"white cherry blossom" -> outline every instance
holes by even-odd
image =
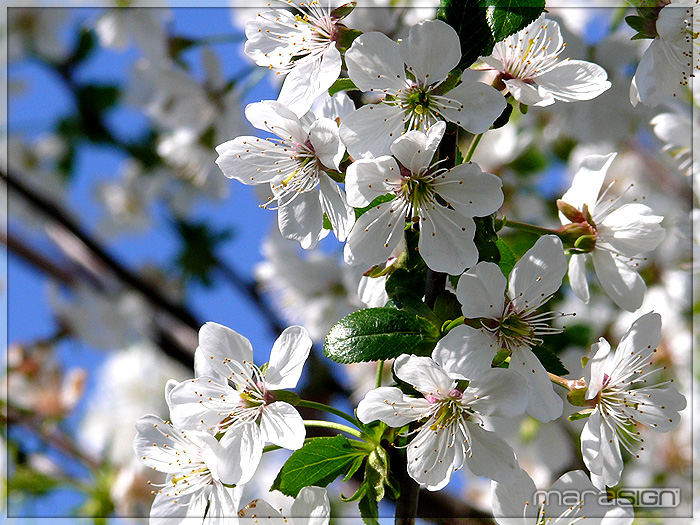
[[[286,328],[273,345],[268,365],[262,369],[253,363],[253,350],[249,340],[225,326],[210,322],[200,328],[198,348],[195,353],[195,378],[172,385],[166,396],[172,420],[178,426],[224,434],[220,442],[226,453],[228,478],[222,480],[227,483],[244,483],[252,477],[259,462],[264,444],[269,442],[291,450],[302,447],[305,435],[304,423],[296,409],[290,404],[276,399],[274,390],[294,388],[298,382],[305,361],[313,344],[304,328],[297,326]]]
[[[555,393],[546,371],[531,349],[542,342],[540,336],[562,331],[549,325],[549,320],[563,316],[558,312],[536,313],[537,309],[549,300],[559,288],[566,271],[566,261],[560,239],[552,234],[540,238],[515,265],[507,281],[497,264],[482,261],[461,276],[456,291],[466,319],[481,319],[481,328],[475,328],[465,324],[452,329],[436,346],[432,356],[453,377],[459,379],[471,379],[480,377],[484,370],[489,370],[496,352],[502,348],[511,353],[509,369],[519,372],[527,379],[530,394],[527,409],[528,413],[544,423],[561,416],[563,406],[562,399]]]
[[[425,131],[438,121],[450,121],[473,133],[482,133],[488,130],[506,106],[505,98],[494,88],[473,79],[474,72],[467,70],[462,74],[462,83],[451,89],[444,85],[450,71],[456,67],[461,57],[459,37],[453,28],[438,19],[422,22],[412,27],[407,38],[398,43],[381,33],[375,32],[366,33],[356,38],[345,56],[349,77],[363,91],[375,92],[382,95],[380,103],[365,105],[343,120],[340,132],[349,153],[354,159],[388,154],[392,143],[403,133],[410,130]]]
[[[248,136],[241,136],[219,145],[216,149],[219,156],[216,161],[224,174],[245,184],[270,184],[274,197],[265,207],[277,203],[279,230],[287,238],[297,240],[305,250],[313,247],[329,232],[323,227],[324,213],[328,218],[338,239],[344,242],[355,219],[354,210],[347,204],[344,192],[328,174],[327,170],[338,170],[345,151],[338,133],[338,125],[332,118],[324,117],[317,118],[311,113],[300,119],[290,110],[278,102],[264,101],[248,105],[245,111],[246,117],[256,128],[276,134],[279,139],[264,139]]]
[[[607,500],[604,494],[594,487],[587,475],[581,470],[568,472],[563,475],[546,491],[538,490],[533,481],[524,470],[520,470],[513,478],[504,482],[492,481],[492,503],[494,516],[499,525],[535,525],[543,523],[555,525],[582,523],[593,525],[604,523],[608,525],[631,525],[634,519],[634,511],[629,501],[625,499]]]
[[[474,216],[485,216],[497,210],[503,202],[500,177],[482,172],[476,164],[468,162],[449,169],[438,169],[431,162],[446,128],[445,122],[437,122],[424,133],[420,131],[410,131],[396,140],[391,147],[393,155],[355,161],[348,169],[345,182],[349,203],[356,207],[368,206],[375,198],[388,193],[394,196],[392,200],[375,206],[360,217],[349,235],[344,254],[346,262],[355,265],[384,263],[403,240],[405,221],[412,220],[420,226],[419,252],[431,269],[456,275],[477,262],[478,252],[473,240],[475,231]]]
[[[581,446],[584,462],[591,473],[592,482],[600,488],[614,486],[619,482],[623,467],[620,447],[636,455],[643,441],[635,425],[641,424],[661,432],[667,432],[677,427],[680,420],[679,412],[686,407],[686,398],[668,381],[654,383],[649,378],[658,372],[659,368],[652,367],[657,347],[661,339],[661,316],[653,311],[638,318],[623,337],[614,352],[606,339],[601,338],[592,347],[593,356],[584,369],[584,376],[587,386],[585,398],[594,406],[581,435]]]
[[[689,85],[690,79],[700,68],[700,18],[687,1],[674,0],[668,3],[660,10],[655,25],[656,36],[642,56],[630,86],[630,102],[635,106],[640,102],[651,107],[666,103],[669,97],[678,97]]]
[[[167,523],[202,523],[224,525],[230,517],[236,515],[239,497],[238,490],[225,487],[221,480],[228,478],[227,467],[224,457],[227,453],[214,436],[205,432],[181,429],[153,415],[145,415],[136,422],[137,434],[133,443],[136,456],[143,464],[167,475],[165,482],[161,485],[153,484],[155,496],[150,513],[151,523],[158,523],[157,518],[167,519]]]
[[[278,100],[299,116],[303,116],[310,108],[314,100],[325,92],[337,79],[341,73],[342,57],[335,43],[342,25],[334,12],[335,4],[346,4],[330,0],[284,0],[279,4],[287,4],[297,10],[300,14],[281,8],[268,9],[260,12],[245,24],[246,41],[244,50],[246,54],[260,66],[268,67],[280,75],[286,75]]]
[[[573,208],[567,215],[560,214],[560,218],[565,227],[581,227],[583,233],[595,239],[593,248],[587,253],[574,253],[569,262],[569,280],[573,291],[586,304],[590,298],[585,267],[587,258],[592,257],[595,272],[604,291],[620,307],[629,311],[635,311],[642,303],[647,285],[636,270],[645,253],[655,249],[664,238],[665,230],[660,224],[664,217],[653,214],[650,207],[637,202],[620,205],[620,197],[610,197],[611,184],[601,191],[606,174],[617,154],[607,155],[590,155],[583,160],[573,179],[570,189],[562,196],[561,201]]]
[[[495,44],[492,53],[489,57],[482,57],[483,61],[500,73],[500,77],[516,100],[524,104],[536,106],[549,106],[557,100],[567,102],[593,99],[611,87],[604,68],[591,62],[570,59],[560,60],[560,56],[566,45],[562,38],[559,26],[556,22],[541,16],[522,30]]]
[[[307,486],[302,488],[289,509],[285,510],[277,510],[264,500],[256,499],[238,512],[240,525],[328,525],[331,511],[326,489],[314,486]]]
[[[483,417],[490,416],[512,417],[521,413],[525,407],[527,386],[522,376],[509,370],[497,369],[486,370],[463,389],[457,388],[457,382],[431,358],[404,354],[395,360],[394,371],[397,377],[415,387],[425,397],[417,398],[407,396],[396,387],[380,387],[368,392],[357,408],[358,419],[364,423],[379,420],[397,429],[413,422],[419,422],[415,437],[409,442],[407,450],[407,466],[409,475],[417,482],[429,490],[439,490],[449,483],[453,472],[461,469],[465,464],[473,474],[505,481],[515,474],[518,467],[512,449],[498,435],[483,428]]]

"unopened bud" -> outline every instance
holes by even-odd
[[[559,199],[556,202],[557,207],[562,214],[569,220],[573,223],[585,222],[585,217],[583,213],[579,210],[573,206]]]
[[[357,3],[356,1],[351,1],[337,7],[331,11],[331,18],[334,20],[339,20],[349,15],[356,7]]]

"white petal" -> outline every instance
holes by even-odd
[[[325,118],[320,118],[313,123],[309,130],[309,139],[314,149],[315,154],[322,164],[328,168],[338,170],[338,166],[344,155],[345,149],[340,139],[337,123],[331,119]]]
[[[212,322],[207,322],[200,329],[198,337],[198,347],[195,353],[195,376],[205,375],[209,376],[216,375],[227,377],[230,373],[229,369],[224,365],[224,360],[228,359],[240,363],[244,361],[253,362],[253,350],[249,340],[231,329],[220,324]]]
[[[654,250],[660,244],[665,235],[665,230],[659,223],[663,220],[662,216],[654,215],[652,210],[648,206],[638,203],[628,203],[610,212],[599,225],[600,238],[612,246],[617,252],[629,257],[633,257]]]
[[[454,382],[431,358],[427,357],[403,354],[396,359],[394,365],[394,372],[398,378],[412,385],[420,392],[425,395],[431,395],[437,397],[447,396],[454,387]]]
[[[446,336],[439,340],[432,354],[432,359],[454,379],[474,379],[478,377],[484,372],[490,369],[492,361],[498,349],[498,340],[484,330],[479,330],[466,325],[460,325],[451,330]]]
[[[628,266],[621,257],[615,257],[608,251],[595,249],[592,253],[595,272],[601,285],[609,297],[620,307],[628,311],[635,311],[641,306],[646,290],[646,284],[639,274]]]
[[[528,394],[528,384],[522,375],[513,370],[507,369],[494,368],[483,371],[480,376],[472,380],[463,395],[463,400],[468,401],[471,408],[481,415],[490,416],[512,417],[522,414],[527,406]]]
[[[546,72],[536,77],[535,81],[540,90],[552,95],[555,99],[567,102],[593,99],[611,87],[611,83],[607,79],[607,74],[603,68],[595,63],[578,60],[568,60],[560,63]]]
[[[598,475],[601,482],[606,486],[612,487],[618,483],[623,469],[623,464],[616,433],[605,421],[601,416],[598,408],[588,418],[581,435],[581,444],[583,460],[590,473]]]
[[[619,343],[616,353],[616,366],[624,366],[625,362],[632,361],[637,361],[640,357],[644,361],[648,361],[659,344],[662,336],[661,332],[662,320],[660,314],[653,312],[649,312],[636,319],[622,338]]]
[[[327,92],[315,100],[311,111],[318,117],[324,117],[334,120],[338,119],[342,120],[355,110],[355,105],[351,98],[345,92],[341,91],[330,97]]]
[[[404,63],[399,49],[399,45],[384,34],[376,32],[369,32],[361,35],[355,39],[345,55],[346,62],[349,76],[358,88],[363,91],[375,90],[379,91],[387,89],[397,91],[403,87],[405,82]]]
[[[306,329],[300,326],[292,326],[285,329],[275,342],[271,351],[269,364],[264,376],[265,385],[269,389],[291,389],[295,388],[302,372],[303,366],[309,354],[312,345],[312,341]]]
[[[294,501],[291,508],[290,515],[293,519],[293,525],[328,525],[330,518],[331,509],[326,489],[314,486],[308,486],[301,489],[298,495]]]
[[[465,216],[456,211],[435,203],[422,207],[420,211],[421,229],[419,240],[419,251],[429,268],[434,271],[457,275],[476,263],[478,258],[478,251],[474,243],[475,225],[473,219]]]
[[[585,203],[592,214],[608,170],[617,155],[615,152],[608,155],[588,155],[581,162],[572,181],[571,187],[561,198],[561,200],[580,210]],[[560,218],[564,224],[570,222],[560,213]]]
[[[506,442],[493,432],[484,430],[478,424],[467,423],[470,432],[471,452],[467,457],[467,466],[474,475],[486,477],[496,481],[507,481],[512,480],[519,470],[513,451]]]
[[[133,447],[137,458],[145,465],[161,472],[170,473],[179,472],[182,467],[174,461],[176,450],[175,440],[172,436],[174,432],[173,427],[164,422],[160,417],[153,415],[147,415],[138,419],[135,424],[137,434],[134,439]]]
[[[264,442],[268,442],[290,450],[295,450],[301,448],[304,442],[305,436],[305,429],[304,422],[297,410],[291,405],[285,402],[277,401],[268,405],[263,409],[260,422],[260,426],[261,438]]]
[[[308,133],[303,127],[297,115],[284,105],[276,101],[267,100],[259,102],[248,104],[245,109],[245,115],[249,122],[256,128],[270,132],[285,140],[302,144],[307,140]]]
[[[639,398],[640,404],[638,405],[634,419],[639,422],[652,428],[657,431],[664,432],[670,431],[676,428],[680,422],[680,417],[678,412],[684,409],[687,403],[685,396],[681,395],[672,385],[660,388],[646,389],[637,396],[633,397],[633,400]]]
[[[361,422],[366,423],[379,420],[394,428],[399,428],[428,414],[429,404],[426,399],[406,397],[397,387],[380,387],[368,392],[358,405],[357,410],[357,417]]]
[[[151,507],[150,514],[149,525],[193,525],[198,522],[201,523],[203,517],[204,517],[207,504],[207,498],[205,494],[199,493],[193,493],[176,498],[162,494],[156,494]]]
[[[586,264],[586,254],[573,254],[569,261],[568,270],[569,282],[572,290],[577,297],[587,304],[589,302],[590,298],[585,266]]]
[[[527,381],[529,392],[529,397],[527,409],[527,413],[542,422],[552,421],[560,416],[563,410],[563,401],[554,391],[553,386],[545,369],[532,351],[526,348],[517,348],[512,354],[509,368],[521,374]]]
[[[382,156],[375,159],[363,159],[355,161],[348,167],[345,180],[345,185],[348,203],[355,207],[366,207],[376,198],[392,191],[401,181],[399,167],[394,158],[389,156]]]
[[[401,164],[406,167],[414,174],[420,174],[429,166],[444,134],[446,125],[443,121],[439,121],[430,127],[426,133],[417,130],[409,131],[395,140],[390,149],[392,153]]]
[[[454,468],[456,444],[449,446],[450,434],[448,429],[433,431],[428,425],[424,425],[413,440],[408,444],[407,455],[407,469],[409,474],[416,482],[430,490],[439,490],[449,483]],[[455,436],[455,441],[461,437]]]
[[[341,71],[342,57],[335,45],[331,44],[320,56],[309,56],[298,60],[285,79],[279,95],[278,100],[299,116],[304,115],[310,108],[315,99],[325,92],[338,78]]]
[[[507,79],[504,82],[515,100],[522,104],[540,107],[549,106],[555,102],[554,97],[549,93],[538,90],[536,85],[525,82],[520,79]]]
[[[236,390],[230,387],[226,382],[220,383],[216,380],[205,376],[201,376],[196,379],[181,382],[170,392],[167,398],[170,410],[170,418],[176,426],[187,429],[207,430],[215,429],[240,402],[240,398]],[[204,404],[200,401],[212,399],[211,403]]]
[[[492,499],[493,513],[499,525],[525,525],[536,523],[538,512],[538,504],[534,498],[537,489],[534,483],[527,473],[522,469],[511,478],[498,482],[492,482]]]
[[[389,202],[378,205],[364,213],[356,222],[348,238],[344,251],[345,262],[352,265],[366,264],[371,265],[385,262],[391,255],[395,247],[402,241],[405,221],[402,204],[395,199]]]
[[[242,491],[242,487],[227,488],[220,483],[213,483],[209,499],[210,505],[207,514],[207,518],[204,523],[207,525],[225,525],[232,522],[232,517],[237,515]]]
[[[252,501],[238,512],[239,518],[245,518],[245,520],[239,520],[241,525],[247,525],[251,524],[260,525],[282,525],[288,522],[288,518],[284,517],[280,512],[264,500],[258,499]]]
[[[315,247],[318,242],[327,235],[328,231],[323,229],[323,215],[318,191],[313,190],[297,194],[292,201],[278,209],[278,226],[282,235],[286,238],[298,241],[303,249],[310,249]]]
[[[434,184],[435,191],[455,209],[464,215],[472,217],[480,217],[488,215],[498,210],[503,203],[502,181],[500,177],[489,173],[483,173],[477,164],[469,162],[455,167],[442,174]]]
[[[321,208],[328,218],[332,226],[337,239],[342,242],[345,241],[350,232],[355,221],[355,212],[353,208],[348,205],[345,194],[341,187],[328,176],[324,173],[319,173],[319,185]]]
[[[532,248],[530,248],[516,264],[511,272],[509,280],[508,294],[516,311],[522,312],[527,309],[535,308],[547,301],[549,297],[557,291],[567,270],[567,263],[561,240],[555,235],[546,235],[539,238]]]
[[[462,305],[462,312],[466,318],[472,319],[482,317],[498,319],[503,313],[505,298],[506,279],[498,265],[490,262],[481,261],[461,276],[458,282],[456,291],[459,301]]]
[[[264,443],[260,429],[256,423],[252,422],[229,428],[220,440],[221,450],[217,457],[218,463],[217,469],[220,481],[226,484],[244,484],[252,478],[256,471],[261,458]]]
[[[384,307],[389,300],[388,295],[385,290],[386,276],[373,278],[366,276],[362,276],[359,281],[357,293],[360,300],[369,308],[376,307]]]
[[[340,128],[340,136],[345,145],[350,156],[354,159],[380,156],[389,154],[391,144],[404,132],[403,112],[399,106],[380,103],[365,105],[349,115],[342,122]]]
[[[409,71],[414,75],[416,79],[427,84],[432,84],[444,80],[452,69],[457,66],[461,58],[461,50],[459,37],[453,28],[441,20],[426,20],[411,27],[408,37],[400,42],[400,49],[403,60],[407,65]]]
[[[291,155],[283,152],[281,145],[252,136],[241,136],[217,146],[216,150],[219,155],[215,161],[224,175],[247,185],[267,183],[283,175],[293,162]]]
[[[501,114],[507,105],[505,98],[494,88],[480,82],[473,82],[465,81],[444,95],[444,99],[435,104],[441,114],[448,120],[455,123],[466,130],[476,134],[486,132]]]
[[[592,357],[587,364],[584,370],[584,378],[587,384],[586,399],[592,399],[596,397],[601,390],[605,379],[605,374],[611,373],[610,365],[614,359],[614,355],[611,351],[610,345],[605,339],[601,337],[598,342],[591,346]]]

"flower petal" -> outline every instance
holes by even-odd
[[[433,84],[446,79],[449,72],[456,67],[461,58],[461,50],[459,37],[453,28],[441,20],[426,20],[411,27],[407,38],[400,42],[401,55],[409,70],[420,83]]]
[[[462,83],[450,91],[434,104],[443,117],[472,133],[477,134],[486,132],[501,114],[507,105],[505,98],[494,88],[480,82],[463,81]]]
[[[324,93],[338,78],[341,72],[342,56],[332,41],[328,48],[319,56],[310,55],[294,62],[294,66],[287,75],[279,94],[278,101],[286,106],[298,116],[303,116],[311,107],[315,99]]]
[[[484,330],[476,329],[466,325],[459,325],[453,329],[445,336],[439,340],[432,354],[432,359],[454,379],[474,379],[478,377],[484,372],[490,369],[492,361],[498,349],[498,340]]]
[[[292,201],[278,208],[278,226],[282,235],[286,238],[298,241],[303,249],[313,249],[319,241],[327,235],[328,231],[323,229],[323,215],[318,191],[312,190],[296,194]]]
[[[277,143],[250,136],[241,136],[217,146],[216,150],[218,154],[216,162],[223,174],[227,177],[248,185],[266,183],[284,175],[284,168],[293,168],[294,162],[290,153],[283,152],[283,147]]]
[[[201,522],[205,514],[207,503],[207,498],[206,494],[199,492],[176,497],[162,493],[157,493],[151,506],[150,514],[149,525],[192,525],[197,521]]]
[[[450,431],[446,428],[436,431],[431,429],[428,425],[424,425],[413,440],[408,444],[407,455],[407,469],[410,476],[421,485],[432,491],[439,490],[449,483],[454,468],[455,454],[458,445],[454,443],[450,446]],[[455,442],[461,437],[455,436]]]
[[[596,203],[608,170],[610,166],[616,157],[617,153],[612,153],[608,155],[588,155],[581,161],[572,181],[571,187],[567,191],[561,198],[561,200],[580,210],[586,203],[590,212],[594,213]],[[563,224],[570,222],[560,212],[559,217]]]
[[[535,499],[537,488],[528,474],[522,469],[511,478],[498,482],[492,482],[492,499],[493,513],[499,525],[525,525],[531,523],[536,523],[538,514],[538,503]]]
[[[678,412],[684,409],[687,403],[685,396],[681,394],[672,386],[665,387],[645,389],[637,395],[632,391],[633,394],[632,401],[638,400],[640,404],[636,407],[634,419],[639,422],[661,432],[666,432],[676,429],[681,420]]]
[[[520,79],[506,79],[504,82],[513,98],[520,103],[526,105],[530,105],[538,107],[545,107],[554,104],[555,100],[551,94],[538,90],[536,85],[525,82]]]
[[[351,265],[383,263],[387,260],[396,246],[402,241],[405,222],[401,203],[395,199],[389,202],[378,205],[364,213],[356,222],[347,240],[344,250],[345,262]]]
[[[396,359],[394,363],[394,372],[398,378],[410,384],[423,394],[438,397],[447,396],[454,387],[454,381],[431,358],[427,357],[403,354]]]
[[[361,35],[354,40],[351,46],[345,54],[345,59],[349,76],[355,85],[362,91],[381,91],[386,90],[397,91],[403,87],[405,83],[404,64],[398,44],[382,33],[376,32],[369,32]]]
[[[458,275],[478,261],[478,251],[474,242],[475,226],[473,219],[465,216],[456,211],[436,203],[423,206],[420,210],[421,228],[419,240],[419,251],[429,268],[434,271],[447,273],[453,275]]]
[[[297,410],[291,405],[285,402],[277,401],[264,407],[261,414],[260,425],[261,438],[263,442],[268,442],[290,450],[295,450],[302,447],[306,435],[304,422]]]
[[[394,428],[398,428],[424,417],[428,413],[430,405],[427,400],[419,398],[412,398],[405,395],[396,387],[380,387],[369,391],[357,406],[357,417],[361,422],[366,423],[379,420]]]
[[[309,354],[312,345],[312,341],[306,329],[301,326],[292,326],[285,329],[275,342],[271,351],[269,364],[264,376],[265,385],[269,389],[290,389],[295,388],[302,372],[303,366]]]
[[[489,416],[514,417],[523,413],[527,405],[528,395],[528,384],[522,375],[513,370],[507,369],[494,368],[483,371],[481,375],[475,379],[471,380],[469,385],[463,394],[463,400],[469,403],[470,407],[480,415]]]
[[[560,416],[563,410],[563,401],[555,392],[546,370],[530,349],[521,347],[514,350],[512,354],[509,369],[520,373],[527,381],[529,393],[527,413],[542,422],[552,421]]]
[[[341,242],[345,241],[350,232],[355,221],[355,212],[353,208],[347,204],[345,193],[339,185],[324,173],[319,173],[319,187],[321,207],[331,223],[336,238]]]
[[[309,133],[303,127],[297,115],[282,103],[276,101],[267,100],[248,104],[245,109],[245,115],[249,122],[255,127],[261,130],[268,131],[289,142],[305,143]]]
[[[506,279],[498,265],[490,262],[481,261],[461,276],[458,282],[456,291],[458,299],[462,306],[462,312],[466,318],[472,319],[483,317],[494,319],[500,318],[503,313],[505,298]]]
[[[601,337],[598,342],[591,345],[591,352],[593,356],[587,364],[584,370],[584,378],[588,386],[585,398],[588,400],[595,398],[602,389],[605,378],[605,374],[611,372],[611,365],[614,358],[610,345],[605,339]]]
[[[628,203],[610,212],[598,226],[600,239],[613,247],[615,251],[628,257],[633,257],[654,250],[664,238],[665,230],[659,223],[663,220],[662,216],[654,215],[652,210],[648,206],[638,203]]]
[[[186,429],[206,430],[210,431],[215,430],[222,421],[238,406],[240,399],[237,391],[229,386],[225,381],[221,383],[217,380],[206,376],[199,376],[198,378],[184,381],[171,390],[166,398],[169,406],[170,418],[176,426]]]
[[[380,103],[378,104],[369,104],[361,107],[346,117],[342,122],[340,128],[340,136],[350,156],[355,160],[369,157],[377,157],[390,154],[390,145],[404,132],[403,112],[399,106]]]
[[[581,445],[583,460],[591,474],[596,474],[604,485],[611,487],[618,483],[623,469],[623,464],[617,436],[614,429],[603,419],[598,408],[589,416],[581,435]],[[597,488],[604,489],[603,485]]]
[[[520,312],[538,307],[548,300],[560,287],[567,270],[567,262],[565,257],[561,240],[556,235],[544,235],[537,240],[533,247],[529,249],[515,265],[510,275],[509,281],[508,294],[516,311]]]
[[[303,519],[304,525],[326,525],[329,523],[331,511],[329,499],[325,488],[313,486],[308,486],[301,489],[298,495],[291,506],[290,517]]]
[[[572,290],[577,297],[587,304],[590,300],[590,296],[586,274],[586,254],[573,254],[569,261],[568,270],[569,282]]]
[[[594,63],[580,60],[567,60],[559,63],[549,70],[536,77],[535,81],[541,91],[552,95],[555,99],[567,102],[592,99],[598,96],[610,88],[611,84],[607,79],[607,73],[602,67]]]
[[[207,322],[200,329],[198,337],[198,346],[195,353],[195,377],[203,375],[212,376],[227,377],[231,374],[229,370],[224,364],[224,360],[229,359],[240,363],[244,361],[253,362],[253,350],[249,340],[231,329],[220,324],[212,322]]]
[[[606,250],[594,250],[592,254],[595,272],[601,285],[607,294],[619,307],[629,311],[635,311],[641,306],[646,290],[646,284],[639,274],[634,270],[620,257],[616,257],[610,252]]]
[[[392,191],[396,185],[399,185],[401,180],[399,167],[394,158],[390,156],[382,156],[375,159],[361,159],[354,162],[348,167],[345,180],[345,185],[348,203],[355,207],[366,207],[376,198]]]
[[[482,172],[478,165],[471,162],[467,162],[448,170],[438,177],[434,185],[435,191],[450,205],[465,216],[474,217],[482,217],[497,211],[503,203],[502,181],[500,177],[489,173]]]
[[[470,434],[471,453],[467,457],[466,461],[469,469],[474,475],[486,477],[496,481],[507,481],[512,480],[519,470],[513,450],[506,442],[493,432],[482,429],[479,425],[468,422],[467,424]]]
[[[217,469],[220,481],[226,484],[244,484],[252,478],[256,471],[261,458],[264,443],[259,426],[255,422],[238,425],[227,430],[219,442],[221,446],[217,451]]]
[[[412,174],[420,174],[429,166],[444,134],[446,124],[442,121],[438,121],[425,132],[415,130],[407,132],[395,140],[390,149],[395,158],[404,166],[410,170]]]
[[[343,157],[345,152],[345,148],[340,139],[337,122],[327,118],[320,118],[311,125],[308,138],[312,145],[316,156],[326,168],[338,170],[339,164]]]

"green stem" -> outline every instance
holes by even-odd
[[[335,415],[344,419],[352,424],[358,428],[362,428],[362,424],[354,417],[349,415],[342,411],[330,406],[320,403],[312,401],[305,400],[301,400],[296,404],[299,406],[313,409],[327,412]]]
[[[362,438],[362,433],[358,430],[354,429],[342,424],[338,423],[320,420],[304,420],[304,425],[308,427],[319,427],[332,429],[352,435],[359,438]]]
[[[379,360],[378,362],[376,374],[376,388],[380,387],[382,383],[383,369],[384,365],[384,361],[383,360]]]
[[[501,220],[503,220],[503,226],[512,228],[540,235],[549,235],[547,234],[559,235],[558,231],[534,225],[511,220],[505,217]]]
[[[477,147],[483,136],[483,132],[482,134],[478,134],[474,136],[465,155],[464,162],[469,162],[473,156]]]

